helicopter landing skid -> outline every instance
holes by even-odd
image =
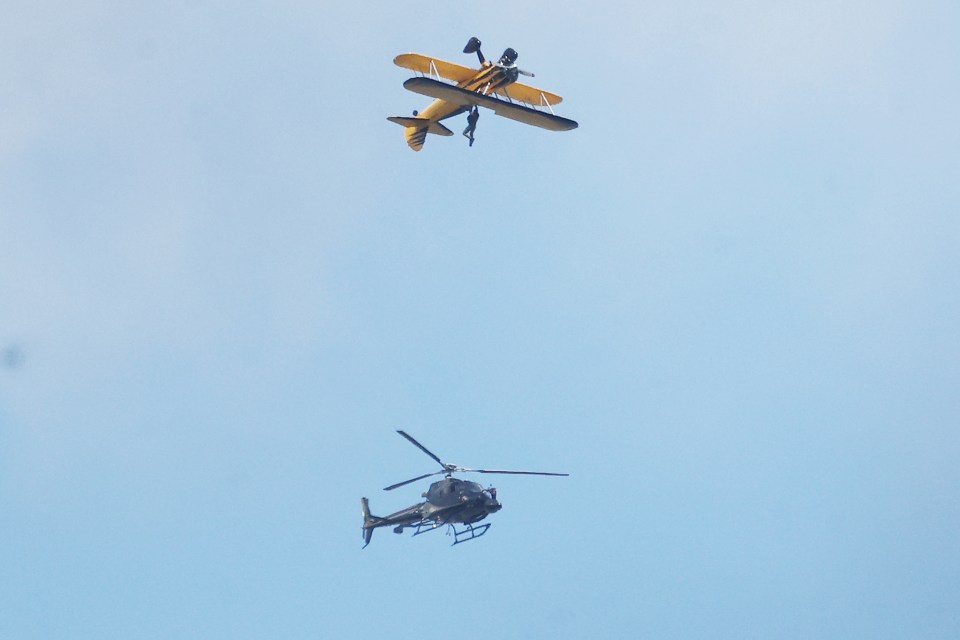
[[[447,535],[453,535],[454,539],[453,546],[478,538],[485,534],[491,525],[489,522],[475,527],[475,526],[466,523],[465,528],[459,529],[452,523],[447,523],[448,529]],[[433,531],[442,526],[442,523],[436,522],[422,522],[414,525],[416,529],[412,537]]]
[[[453,546],[478,538],[484,535],[492,524],[486,523],[476,527],[470,524],[466,524],[466,528],[458,530],[453,524],[448,525],[454,536],[454,541]],[[447,535],[450,535],[449,530]]]
[[[413,536],[414,537],[430,532],[442,525],[438,522],[432,522],[424,521],[418,523],[414,525],[415,529]]]

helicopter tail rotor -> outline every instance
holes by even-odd
[[[368,498],[364,497],[361,499],[361,503],[363,519],[363,525],[362,530],[365,543],[364,548],[370,543],[374,529],[384,519],[372,515],[370,511]]]

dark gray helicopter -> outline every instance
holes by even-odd
[[[480,537],[488,530],[490,523],[474,527],[475,523],[500,510],[502,506],[497,500],[496,488],[485,489],[478,483],[454,478],[451,474],[459,472],[556,476],[569,476],[567,473],[504,470],[470,469],[443,462],[434,454],[403,430],[396,431],[442,466],[440,470],[388,486],[384,490],[389,491],[434,475],[446,475],[442,480],[432,483],[429,489],[421,495],[427,500],[384,517],[371,516],[367,497],[362,498],[364,548],[370,543],[374,529],[379,527],[392,526],[398,535],[407,527],[415,528],[414,536],[434,530],[443,525],[448,525],[454,534],[454,545]],[[466,525],[458,529],[457,524]]]

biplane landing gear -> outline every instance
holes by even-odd
[[[480,63],[482,66],[486,61],[481,51],[480,52],[481,41],[475,37],[471,37],[464,48],[463,53],[467,54],[476,53]]]
[[[468,123],[462,134],[469,139],[469,147],[472,147],[474,140],[474,135],[479,117],[479,107],[473,106],[468,114],[467,119]]]

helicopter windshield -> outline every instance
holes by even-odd
[[[481,493],[484,491],[482,487],[479,483],[471,481],[463,481],[463,490],[466,492],[472,492]]]

